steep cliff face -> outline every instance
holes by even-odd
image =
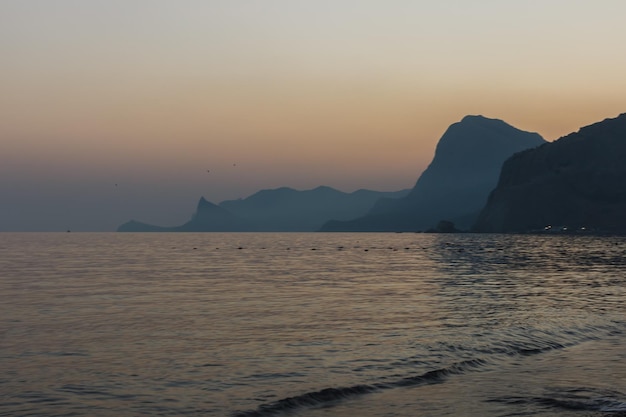
[[[397,200],[382,200],[377,203],[367,216],[347,222],[334,221],[326,224],[322,230],[329,231],[399,231],[422,230],[435,227],[441,219],[453,221],[458,227],[468,228],[472,225],[486,201],[490,191],[496,186],[502,163],[514,153],[546,143],[540,135],[519,130],[500,120],[486,118],[482,116],[467,116],[460,121],[450,126],[438,143],[433,161],[419,178],[416,184],[407,197]]]
[[[196,212],[191,220],[178,228],[178,231],[189,232],[206,232],[211,231],[220,232],[243,231],[253,230],[253,226],[248,222],[227,210],[206,200],[203,196],[198,203]]]
[[[474,227],[477,232],[523,232],[543,229],[547,226],[567,226],[569,230],[580,229],[622,233],[626,232],[626,113],[583,128],[554,142],[515,155],[504,163],[497,187],[491,194]]]

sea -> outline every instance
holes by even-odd
[[[377,233],[0,233],[0,416],[214,416],[237,417],[293,416],[301,417],[516,416],[626,416],[626,237],[535,235]]]

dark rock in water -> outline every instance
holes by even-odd
[[[492,192],[473,229],[478,232],[524,232],[542,230],[580,230],[626,234],[626,113],[612,119],[608,119],[583,128],[554,142],[515,155],[504,163],[497,188]]]
[[[461,232],[460,230],[456,228],[454,223],[450,221],[445,220],[441,220],[434,229],[430,229],[425,232],[430,233],[457,233]]]
[[[415,186],[405,198],[392,200],[388,199],[379,200],[366,216],[349,221],[331,221],[322,226],[322,231],[415,231],[433,228],[440,219],[448,219],[454,222],[458,227],[467,229],[474,223],[490,192],[496,186],[502,163],[514,153],[546,143],[539,134],[519,130],[500,120],[487,118],[480,116],[467,116],[461,121],[450,126],[438,143],[433,161],[419,178]]]

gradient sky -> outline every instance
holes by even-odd
[[[302,190],[325,184],[348,192],[361,188],[395,190],[411,187],[433,157],[435,144],[448,126],[470,113],[501,119],[521,129],[538,132],[550,141],[599,120],[626,112],[626,24],[626,2],[622,0],[475,0],[331,0],[0,0],[0,231],[30,230],[51,231],[76,230],[111,231],[130,218],[162,225],[177,225],[189,219],[201,195],[214,202],[246,196],[260,189],[288,186]]]

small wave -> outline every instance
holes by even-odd
[[[404,387],[412,387],[442,383],[451,376],[463,374],[490,365],[497,364],[497,356],[528,356],[570,347],[582,342],[596,339],[603,335],[614,332],[624,324],[615,322],[604,326],[593,326],[570,329],[563,334],[535,329],[517,329],[510,332],[511,339],[506,338],[488,347],[473,346],[468,352],[472,350],[476,354],[486,354],[486,358],[476,358],[454,363],[447,367],[431,370],[419,375],[406,377],[390,382],[357,385],[349,387],[329,388],[282,399],[274,402],[261,405],[255,410],[233,412],[232,417],[265,417],[309,407],[327,406],[342,400],[379,391]],[[591,407],[595,408],[579,408],[604,412],[626,411],[626,401],[601,399],[593,403],[585,402],[578,399],[553,397],[540,399],[535,398],[534,402],[541,401],[546,405],[550,402],[563,408]],[[511,398],[506,401],[524,401],[529,399]]]
[[[87,357],[90,355],[86,352],[72,351],[25,351],[18,354],[19,355],[12,356],[12,358],[17,357],[45,356],[52,356],[56,357],[73,356]]]
[[[529,356],[571,347],[587,341],[600,339],[609,336],[622,334],[626,323],[614,321],[602,324],[591,324],[580,326],[569,326],[561,328],[557,325],[542,328],[530,327],[513,327],[503,332],[498,331],[482,333],[473,343],[454,344],[449,342],[442,342],[438,345],[434,345],[432,349],[439,349],[452,352],[463,352],[469,354],[480,354],[491,357],[495,355],[518,356]]]
[[[519,397],[497,398],[489,401],[515,405],[535,403],[553,409],[596,412],[607,413],[607,415],[626,413],[626,399],[623,393],[607,390],[601,390],[593,388],[576,388],[572,389],[558,389],[541,396],[525,397]]]
[[[354,396],[361,395],[373,392],[379,389],[374,385],[357,385],[352,387],[336,388],[328,388],[321,390],[279,400],[272,403],[261,405],[258,409],[254,410],[235,412],[232,417],[261,417],[270,416],[280,412],[294,410],[306,407],[312,407],[331,403]]]
[[[480,359],[474,359],[454,364],[452,366],[427,372],[425,374],[417,376],[404,378],[389,385],[389,388],[399,387],[416,386],[443,382],[448,377],[454,375],[462,374],[472,369],[478,368],[488,364],[487,360]]]
[[[282,379],[302,377],[306,376],[304,373],[296,372],[289,373],[262,373],[250,375],[243,379],[256,380]]]
[[[332,404],[332,403],[352,397],[371,393],[383,390],[402,387],[434,384],[442,382],[449,376],[463,373],[473,368],[477,368],[486,364],[484,360],[471,360],[454,364],[450,367],[433,370],[417,376],[403,378],[394,382],[386,383],[379,383],[368,385],[356,385],[351,387],[329,388],[279,400],[275,402],[262,405],[255,410],[242,411],[233,413],[233,417],[267,417],[282,412],[291,411],[307,407],[313,407]]]

